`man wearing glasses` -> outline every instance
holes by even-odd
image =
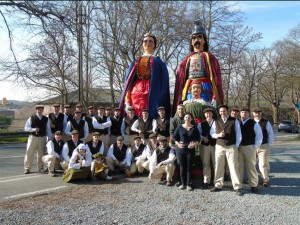
[[[219,64],[217,59],[212,54],[208,52],[208,42],[205,30],[202,25],[201,20],[197,20],[193,22],[195,26],[191,38],[190,54],[184,58],[177,72],[175,88],[174,94],[173,111],[173,115],[176,111],[176,108],[180,101],[188,100],[194,98],[200,98],[216,107],[218,105],[223,104],[223,92],[222,87],[221,74]],[[201,91],[199,96],[194,96],[190,93],[190,89],[192,82],[196,82],[201,84]]]

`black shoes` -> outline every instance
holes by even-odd
[[[211,189],[210,188],[210,192],[218,192],[222,190],[223,189],[215,187]]]
[[[268,187],[268,181],[264,179],[262,182],[262,184],[264,187]]]
[[[251,187],[250,190],[252,193],[257,194],[259,193],[259,189],[256,187]]]
[[[234,190],[236,195],[241,196],[243,196],[243,194],[240,189],[236,189],[238,190]]]
[[[201,189],[208,189],[209,187],[208,183],[204,183],[201,187]]]

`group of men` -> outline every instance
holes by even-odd
[[[64,105],[64,113],[60,112],[60,104],[53,104],[53,112],[47,116],[43,115],[44,106],[36,105],[36,114],[28,119],[25,125],[25,130],[30,132],[24,163],[24,174],[30,173],[34,157],[35,150],[37,150],[38,171],[44,173],[44,167],[46,163],[49,176],[55,176],[55,169],[67,169],[73,152],[79,144],[85,144],[84,150],[90,151],[91,155],[101,154],[109,169],[109,173],[113,174],[115,169],[124,170],[127,176],[134,174],[144,174],[145,169],[149,171],[149,179],[165,179],[167,187],[172,185],[176,158],[175,144],[172,140],[172,135],[177,127],[184,123],[185,107],[179,103],[175,116],[171,119],[165,117],[165,108],[160,106],[157,110],[157,119],[149,118],[149,109],[143,109],[141,117],[136,116],[133,107],[127,107],[125,118],[121,115],[119,108],[115,108],[112,115],[110,108],[99,107],[97,115],[93,106],[88,107],[88,114],[84,113],[80,104],[75,105],[74,116],[70,112],[70,105]],[[255,107],[252,111],[254,119],[250,118],[250,110],[246,108],[232,108],[230,116],[228,105],[221,105],[218,107],[219,117],[215,121],[212,116],[214,109],[210,108],[204,110],[205,120],[197,125],[200,132],[201,150],[201,158],[203,166],[203,188],[207,189],[211,182],[211,170],[214,169],[214,187],[210,190],[214,192],[221,191],[223,186],[226,163],[229,169],[232,185],[237,195],[242,195],[241,191],[245,167],[247,172],[247,177],[251,192],[258,193],[258,174],[256,168],[257,160],[262,178],[262,185],[268,187],[270,169],[269,162],[270,147],[274,140],[272,127],[268,120],[261,118],[262,112],[261,108]],[[48,151],[45,155],[45,145]]]

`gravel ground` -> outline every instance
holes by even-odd
[[[226,182],[222,192],[212,193],[208,190],[202,190],[198,187],[192,192],[178,190],[176,187],[169,187],[150,180],[146,177],[135,177],[128,179],[121,179],[108,183],[98,181],[86,182],[77,182],[78,186],[65,190],[33,197],[0,203],[0,224],[131,224],[248,224],[299,224],[300,220],[300,167],[299,142],[289,143],[289,148],[285,150],[282,144],[278,144],[273,147],[271,158],[271,186],[266,188],[260,186],[260,195],[251,194],[248,185],[243,186],[244,196],[236,196],[231,189],[231,182]]]

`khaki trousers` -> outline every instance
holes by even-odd
[[[100,135],[100,139],[103,143],[104,145],[104,149],[103,156],[106,157],[110,146],[109,147],[110,142],[110,138],[109,134],[105,135]]]
[[[204,183],[205,183],[209,184],[211,181],[211,168],[215,169],[215,146],[207,145],[209,146],[202,145],[201,155],[201,159],[203,164],[203,169]]]
[[[115,164],[116,166],[115,162],[117,162],[110,157],[111,156],[106,156],[105,160],[106,158],[106,163],[109,168],[109,170],[113,171],[115,168]],[[126,169],[127,167],[128,166],[124,165],[120,168],[122,169]]]
[[[70,140],[71,138],[71,137],[65,134],[63,134],[62,137],[62,141],[66,142]]]
[[[27,144],[27,148],[24,161],[24,169],[29,169],[30,171],[33,163],[35,151],[37,150],[37,163],[38,169],[43,169],[44,167],[44,165],[42,159],[43,156],[46,148],[46,141],[47,137],[46,136],[42,137],[37,137],[33,135],[29,135]]]
[[[57,158],[53,155],[46,155],[42,157],[43,162],[47,165],[49,171],[53,171],[56,169],[54,168],[59,168],[60,166],[60,159]]]
[[[174,173],[175,167],[175,165],[173,164],[166,164],[168,165],[163,165],[159,167],[154,169],[153,174],[153,178],[156,179],[160,179],[163,175],[165,172],[167,175],[166,177],[167,181],[171,181]]]
[[[85,144],[86,143],[90,141],[93,140],[93,136],[92,133],[89,133],[89,134],[85,140]]]
[[[113,144],[117,142],[117,136],[113,135],[111,135],[110,138],[110,142],[109,147]]]
[[[128,147],[133,146],[134,142],[134,137],[138,136],[135,134],[133,135],[125,135],[124,138],[124,144],[128,146]]]
[[[269,144],[263,144],[258,148],[256,154],[257,152],[257,157],[259,168],[259,170],[263,179],[267,181],[269,181],[270,164],[269,165],[270,153],[270,149],[268,145]]]
[[[256,167],[256,152],[253,145],[248,145],[246,146],[240,146],[238,150],[239,171],[240,175],[240,182],[244,181],[243,180],[244,170],[244,166],[246,166],[247,175],[249,184],[252,187],[257,187],[258,183],[258,175],[255,165]]]
[[[225,163],[225,159],[227,159],[230,172],[231,179],[234,190],[240,189],[242,188],[242,184],[239,179],[240,175],[239,174],[238,151],[238,149],[234,146],[236,145],[225,146],[221,146],[217,144],[215,150],[215,177],[214,181],[215,187],[220,188],[222,188],[224,184],[224,177]]]
[[[143,173],[145,168],[141,165],[146,161],[144,160],[140,159],[142,160],[138,160],[134,162],[132,162],[130,169],[131,173],[133,174],[137,172],[138,171],[139,173]]]

